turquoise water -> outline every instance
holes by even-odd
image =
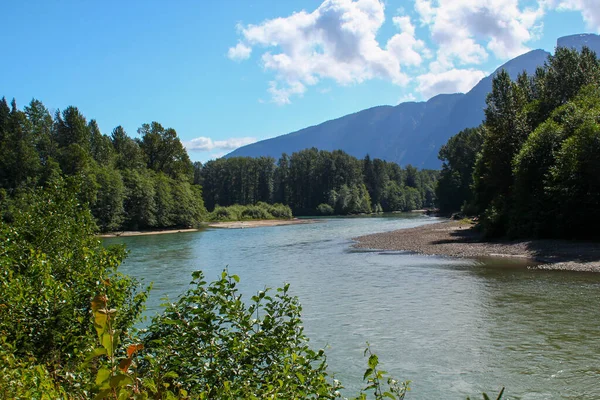
[[[330,370],[347,386],[347,393],[355,393],[360,386],[366,363],[362,353],[368,340],[386,370],[399,379],[413,381],[408,399],[463,399],[468,395],[473,397],[482,391],[493,392],[506,385],[508,399],[600,399],[600,275],[551,271],[531,271],[509,261],[484,261],[455,259],[398,252],[363,251],[352,248],[351,238],[368,233],[381,232],[435,222],[434,218],[409,214],[398,214],[394,216],[326,219],[314,224],[235,230],[221,229],[179,234],[107,239],[106,244],[126,243],[131,253],[121,268],[124,272],[154,283],[154,289],[148,303],[150,315],[158,311],[162,296],[176,297],[187,288],[192,270],[202,269],[208,279],[214,279],[225,267],[241,277],[241,290],[249,295],[266,287],[277,287],[290,281],[292,291],[302,302],[305,330],[314,348],[327,347]]]

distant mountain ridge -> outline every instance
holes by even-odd
[[[441,164],[437,157],[440,148],[449,138],[465,128],[478,126],[483,121],[486,95],[491,89],[493,76],[504,68],[514,80],[523,71],[533,74],[537,68],[543,65],[550,53],[543,50],[534,50],[508,61],[498,68],[494,73],[483,79],[467,93],[445,94],[438,95],[425,102],[407,102],[394,106],[379,106],[367,109],[294,132],[241,147],[230,153],[224,157],[248,156],[252,157],[269,156],[278,159],[284,152],[289,154],[311,147],[329,151],[340,149],[358,158],[363,158],[367,153],[373,158],[378,158],[404,165],[410,164],[422,168],[439,169]],[[600,55],[600,36],[593,34],[583,34],[562,37],[557,40],[557,46],[580,49],[585,45]]]

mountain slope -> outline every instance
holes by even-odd
[[[312,147],[324,150],[332,150],[341,149],[356,157],[361,158],[368,154],[373,158],[378,158],[404,165],[410,164],[423,168],[440,168],[440,162],[437,158],[438,150],[451,136],[468,127],[474,127],[480,124],[484,117],[485,99],[491,88],[493,76],[502,69],[507,70],[513,79],[524,70],[533,75],[537,67],[542,66],[550,53],[542,50],[533,50],[509,61],[500,67],[491,75],[483,79],[466,94],[443,94],[434,97],[425,102],[412,102],[402,103],[396,106],[379,106],[364,110],[294,132],[248,145],[235,150],[225,157],[246,156],[270,156],[278,159],[282,153],[291,153]],[[558,39],[558,45],[580,49],[585,45],[600,54],[600,36],[591,34],[569,36]]]

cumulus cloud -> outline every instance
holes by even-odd
[[[415,34],[415,28],[411,21],[410,17],[406,16],[397,16],[393,18],[393,23],[400,29],[401,33],[393,36],[388,42],[386,47],[402,64],[410,66],[417,66],[421,64],[423,57],[429,57],[430,53],[425,44],[424,41],[416,39]]]
[[[341,85],[359,83],[376,78],[384,79],[398,85],[405,85],[410,80],[401,67],[420,65],[422,55],[426,51],[424,42],[416,39],[414,29],[407,16],[395,21],[402,33],[393,36],[383,48],[375,38],[385,20],[384,5],[380,0],[326,0],[313,12],[300,11],[289,16],[268,20],[260,24],[238,27],[243,45],[249,48],[260,46],[267,49],[261,58],[264,69],[275,74],[276,82],[271,82],[268,90],[277,104],[288,104],[292,95],[302,95],[308,86],[314,85],[325,79],[330,79]]]
[[[429,27],[432,39],[439,47],[435,68],[442,69],[448,69],[456,63],[464,65],[482,63],[487,59],[490,52],[500,59],[512,58],[529,50],[526,43],[534,39],[539,32],[541,27],[540,21],[545,12],[544,2],[539,2],[536,8],[526,7],[519,7],[519,0],[491,0],[483,2],[479,0],[416,0],[415,9],[419,16],[422,25]]]
[[[257,141],[257,139],[252,137],[231,138],[224,140],[213,140],[208,137],[199,137],[183,143],[188,151],[207,152],[218,150],[233,150],[239,147],[253,143]]]
[[[268,92],[271,94],[273,103],[280,105],[290,104],[290,97],[293,95],[302,95],[306,91],[306,87],[302,83],[298,81],[294,81],[290,82],[286,86],[282,87],[279,86],[278,82],[272,80],[269,84]]]
[[[580,11],[586,24],[588,28],[597,32],[600,32],[600,5],[598,4],[598,0],[567,0],[560,2],[558,8],[560,10],[567,10]]]
[[[417,89],[425,98],[429,98],[438,94],[445,93],[466,93],[478,83],[482,79],[487,75],[483,72],[475,69],[453,69],[440,73],[428,73],[417,77],[418,85]]]
[[[313,86],[327,80],[342,85],[358,84],[373,79],[381,79],[403,87],[411,83],[417,84],[415,92],[427,97],[441,93],[466,92],[484,76],[480,66],[492,58],[503,61],[529,51],[528,45],[541,36],[544,14],[549,10],[573,10],[581,12],[588,27],[600,32],[600,8],[597,0],[415,0],[413,20],[402,7],[394,10],[398,15],[390,18],[396,30],[386,41],[378,42],[377,37],[386,19],[385,0],[324,0],[315,11],[300,11],[287,16],[267,20],[259,24],[238,25],[239,43],[229,49],[228,55],[232,60],[241,61],[249,58],[253,51],[260,52],[261,66],[271,75],[267,89],[273,103],[281,105],[289,104],[294,97],[301,97]],[[427,43],[418,35],[427,35]]]
[[[234,47],[229,48],[228,53],[228,57],[232,60],[237,61],[241,61],[249,58],[251,54],[252,50],[251,47],[249,47],[240,42]]]

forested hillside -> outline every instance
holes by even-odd
[[[110,135],[102,134],[95,120],[87,121],[76,107],[69,107],[52,115],[40,101],[34,100],[22,110],[18,109],[14,99],[9,107],[5,98],[0,101],[0,188],[3,198],[10,197],[38,186],[49,186],[60,176],[80,181],[80,201],[89,204],[98,226],[103,231],[130,229],[145,229],[192,226],[200,222],[205,213],[200,186],[193,184],[194,172],[193,165],[173,128],[165,128],[156,122],[142,125],[138,130],[139,137],[131,139],[120,126],[115,128]],[[10,209],[4,209],[5,217],[10,217]]]
[[[369,156],[360,160],[342,151],[320,151],[313,148],[296,152],[291,155],[283,154],[277,162],[271,157],[261,157],[257,158],[243,157],[224,158],[207,162],[199,171],[199,180],[202,184],[205,204],[210,211],[218,205],[223,206],[253,204],[257,202],[282,203],[290,206],[296,215],[332,214],[350,214],[389,211],[405,211],[434,206],[434,190],[438,172],[429,170],[418,170],[410,165],[403,169],[396,164],[377,159],[371,160]]]
[[[479,215],[484,232],[489,236],[591,238],[598,238],[597,229],[600,219],[600,86],[600,62],[595,53],[584,47],[580,52],[573,49],[557,48],[556,53],[533,75],[522,73],[514,82],[504,70],[494,78],[492,91],[487,98],[486,118],[480,127],[462,132],[454,137],[441,149],[439,157],[444,163],[437,191],[441,211],[451,212],[462,208],[465,213]]]

